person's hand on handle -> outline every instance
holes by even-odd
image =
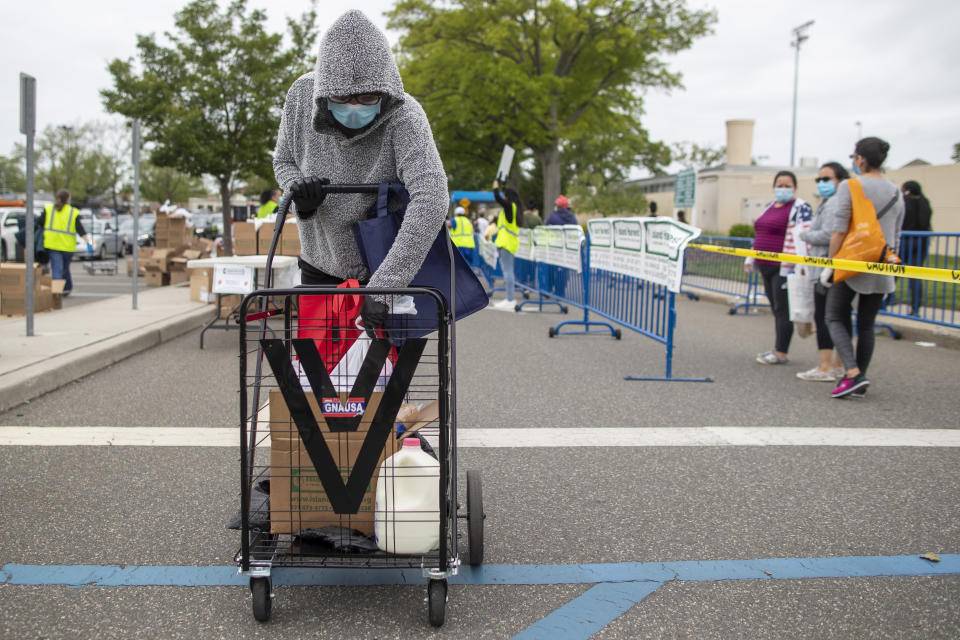
[[[300,219],[308,219],[315,215],[317,209],[322,203],[326,196],[326,192],[323,187],[331,183],[328,178],[308,177],[296,181],[290,187],[297,214]]]
[[[388,309],[387,305],[374,299],[372,296],[365,296],[360,313],[363,323],[365,331],[369,337],[375,338],[375,328],[382,326],[386,320]]]

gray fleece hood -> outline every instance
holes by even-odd
[[[404,99],[403,83],[389,44],[384,34],[360,10],[350,10],[335,21],[323,36],[320,43],[315,72],[314,86],[313,127],[319,134],[330,134],[338,132],[334,119],[328,108],[326,98],[330,96],[339,96],[374,92],[383,94],[380,113],[370,128],[374,129],[390,118]]]

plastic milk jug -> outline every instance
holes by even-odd
[[[389,553],[406,554],[419,554],[428,552],[439,547],[439,462],[421,450],[419,438],[404,438],[402,449],[381,463],[376,491],[375,516],[375,537],[378,548]]]

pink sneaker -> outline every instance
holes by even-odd
[[[871,383],[866,378],[864,374],[860,373],[855,378],[844,377],[830,395],[834,398],[840,398],[845,397],[865,389]]]

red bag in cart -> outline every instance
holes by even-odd
[[[357,324],[363,301],[363,296],[355,294],[339,294],[337,295],[300,295],[299,301],[297,338],[314,339],[319,354],[329,374],[338,365],[363,331]],[[359,280],[348,279],[336,288],[360,288]],[[389,357],[391,364],[396,362],[396,350],[391,347]],[[387,336],[382,329],[376,329],[376,335],[382,338]]]

